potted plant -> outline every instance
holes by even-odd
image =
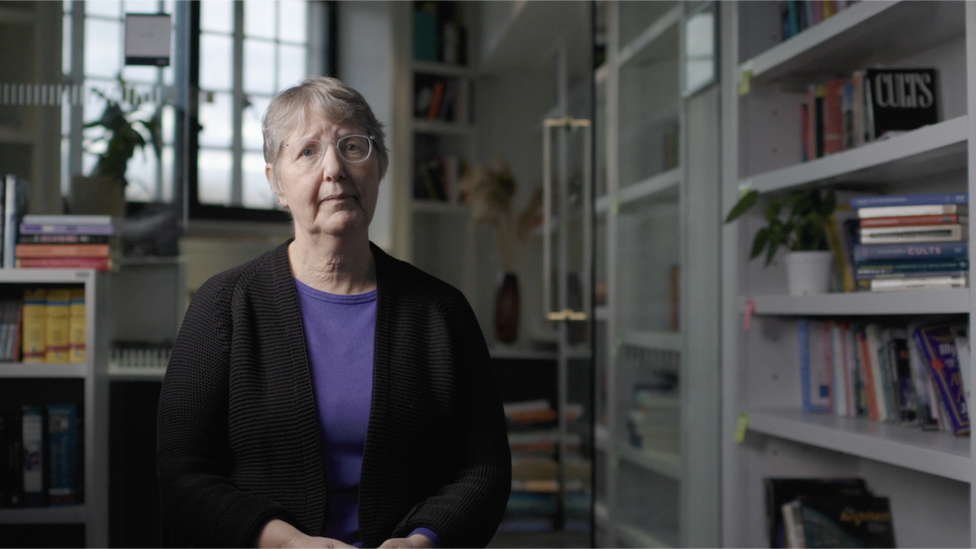
[[[76,176],[72,179],[70,203],[71,212],[77,214],[106,214],[120,217],[124,215],[125,203],[126,174],[128,163],[137,149],[144,150],[146,144],[150,142],[158,160],[162,146],[161,133],[161,109],[155,108],[151,113],[141,108],[145,102],[142,97],[131,92],[122,78],[118,77],[120,99],[111,98],[97,88],[92,88],[92,92],[105,100],[105,107],[100,118],[85,124],[84,129],[101,128],[102,132],[85,142],[86,151],[98,154],[98,160],[88,177]]]
[[[791,191],[779,197],[771,198],[767,203],[764,215],[766,225],[755,234],[749,259],[754,259],[765,252],[765,265],[769,265],[781,246],[788,250],[786,257],[788,287],[792,295],[828,292],[833,254],[830,250],[826,229],[836,207],[836,197],[833,190],[808,189]],[[735,221],[759,202],[759,191],[751,190],[743,195],[726,217],[725,223]]]

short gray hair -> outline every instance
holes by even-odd
[[[369,135],[373,136],[373,148],[379,159],[380,179],[384,177],[389,165],[389,157],[382,123],[378,121],[364,97],[357,91],[345,85],[337,79],[325,76],[308,78],[300,84],[284,90],[275,95],[263,117],[262,124],[265,161],[273,166],[275,183],[277,187],[278,158],[283,142],[291,133],[305,124],[307,114],[314,111],[334,123],[339,123],[351,120],[363,126]]]

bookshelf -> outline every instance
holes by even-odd
[[[722,214],[728,212],[743,189],[756,189],[766,198],[794,189],[831,187],[894,194],[968,192],[972,195],[973,157],[968,145],[976,129],[968,116],[976,104],[976,65],[968,53],[976,42],[976,9],[966,2],[859,2],[781,42],[779,3],[747,2],[721,3],[722,157]],[[755,216],[721,228],[722,296],[722,546],[767,546],[763,479],[767,477],[863,477],[874,494],[889,497],[897,542],[901,546],[971,546],[976,542],[971,485],[973,465],[972,438],[894,424],[802,411],[796,327],[798,318],[838,318],[895,325],[916,321],[951,319],[970,323],[974,300],[969,289],[789,296],[781,258],[765,269],[760,260],[748,262],[748,249],[760,222]],[[806,101],[807,86],[869,67],[936,68],[940,122],[802,163],[800,105]],[[742,438],[735,437],[737,425],[747,425]]]
[[[80,525],[84,533],[80,539],[75,539],[70,544],[94,547],[108,546],[108,432],[108,379],[106,373],[107,332],[101,319],[108,307],[108,280],[105,274],[89,270],[59,269],[1,269],[0,274],[0,289],[17,293],[29,288],[46,287],[80,287],[85,289],[87,362],[77,364],[42,364],[0,363],[0,376],[4,403],[11,405],[75,402],[84,429],[78,450],[82,466],[79,480],[84,486],[84,500],[78,504],[56,507],[0,508],[0,528],[37,528],[35,535],[45,540],[44,530],[54,525]]]
[[[593,71],[597,111],[597,194],[594,207],[597,241],[597,285],[606,288],[605,304],[598,301],[597,333],[598,457],[598,479],[602,479],[597,545],[612,547],[719,546],[718,493],[719,452],[712,436],[717,438],[718,394],[718,345],[698,338],[690,347],[688,333],[716,332],[697,311],[715,310],[718,306],[717,241],[707,231],[717,231],[718,204],[714,196],[719,164],[717,139],[710,137],[718,119],[718,87],[710,83],[688,94],[682,89],[687,21],[709,8],[710,3],[662,2],[597,2],[597,21],[605,36],[606,60]]]

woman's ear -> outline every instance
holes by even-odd
[[[279,203],[283,208],[288,209],[288,205],[286,199],[281,191],[279,182],[277,180],[274,167],[271,163],[266,163],[265,174],[267,180],[276,196]]]

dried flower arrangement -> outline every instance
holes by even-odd
[[[511,210],[513,197],[516,190],[516,182],[507,164],[499,157],[494,157],[490,166],[480,164],[466,173],[459,181],[459,188],[466,201],[472,208],[471,224],[482,224],[493,227],[499,259],[503,272],[514,272],[514,252],[513,245],[514,229]]]

